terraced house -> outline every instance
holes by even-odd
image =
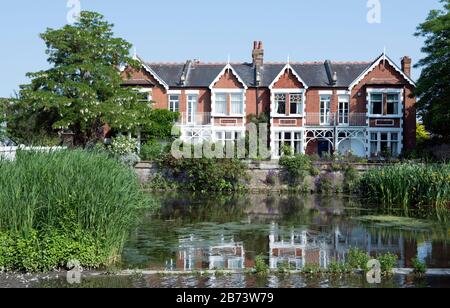
[[[270,120],[270,148],[274,159],[280,157],[283,146],[290,146],[294,153],[318,154],[338,152],[342,154],[349,153],[363,157],[375,157],[387,155],[398,156],[404,149],[414,149],[416,124],[415,99],[411,95],[415,85],[411,77],[411,59],[407,57],[402,58],[400,67],[385,54],[370,62],[355,62],[343,63],[330,61],[307,63],[286,62],[282,63],[264,63],[263,42],[254,42],[251,63],[205,63],[195,60],[177,64],[171,63],[149,63],[140,59],[142,66],[139,71],[126,69],[122,72],[125,85],[139,88],[145,102],[155,101],[153,108],[163,108],[181,113],[179,122],[184,140],[190,142],[210,141],[215,142],[233,141],[244,137],[250,116],[266,113]]]

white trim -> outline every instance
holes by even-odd
[[[246,91],[248,88],[248,87],[239,75],[234,69],[231,64],[227,64],[217,76],[210,85],[209,87],[211,90],[215,87],[214,86],[220,79],[225,73],[227,70],[231,70],[231,71],[242,85]]]
[[[402,132],[402,128],[395,128],[389,127],[391,128],[381,127],[368,127],[367,130],[369,133],[372,132],[376,131],[385,132],[392,132],[396,133],[398,132]],[[370,135],[369,138],[370,140]]]
[[[319,93],[319,95],[333,95],[333,91],[331,90],[320,90]]]
[[[268,88],[272,90],[276,82],[278,82],[281,77],[285,72],[286,70],[290,69],[299,82],[301,82],[306,90],[307,88],[308,90],[308,86],[300,76],[289,63],[287,64],[286,64],[277,76],[272,82]]]
[[[198,90],[185,90],[185,94],[188,95],[199,95],[200,93],[200,91]]]
[[[388,115],[380,115],[374,114],[376,115],[369,114],[368,117],[370,117],[372,119],[398,119],[403,118],[403,116],[398,114]]]
[[[337,95],[349,95],[349,96],[351,95],[351,91],[345,90],[337,90]]]
[[[367,88],[367,93],[371,94],[372,93],[392,94],[400,94],[404,91],[403,90],[402,88],[375,88],[369,87],[371,88]]]
[[[167,83],[155,73],[153,69],[143,61],[137,56],[136,55],[136,60],[140,62],[144,69],[149,73],[167,90],[169,89],[169,87]]]
[[[215,88],[211,90],[213,93],[222,94],[241,94],[245,93],[245,89],[235,89],[219,88]]]
[[[416,86],[415,82],[400,69],[387,55],[383,54],[368,68],[364,71],[357,77],[355,81],[353,81],[349,87],[349,90],[351,90],[358,84],[373,70],[379,65],[381,61],[385,61],[389,62],[390,65],[407,80],[410,84],[411,85],[415,87]]]
[[[169,95],[181,95],[182,93],[182,91],[180,90],[168,90],[167,93]]]
[[[291,88],[293,89],[285,88],[280,89],[276,88],[271,90],[274,94],[303,94],[305,89]]]

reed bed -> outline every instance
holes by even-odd
[[[0,161],[0,236],[6,237],[4,243],[8,240],[17,250],[18,242],[30,240],[37,245],[35,253],[43,258],[36,258],[36,262],[41,262],[49,252],[42,248],[49,242],[49,237],[71,241],[69,247],[88,241],[90,251],[102,257],[93,262],[88,262],[90,267],[104,265],[117,259],[121,252],[131,226],[136,219],[136,209],[145,205],[147,201],[140,188],[137,178],[132,169],[127,167],[103,154],[77,150],[49,153],[41,153],[19,152],[15,162]],[[41,266],[39,264],[28,267],[21,263],[7,262],[3,257],[3,266],[14,270],[47,269],[63,264],[69,260],[54,261]],[[84,249],[73,249],[62,254],[66,257],[83,259],[84,257],[76,254]],[[0,244],[0,267],[2,267],[2,253],[7,254],[9,247]]]
[[[358,187],[363,196],[367,197],[372,203],[379,204],[386,210],[401,210],[402,214],[406,216],[417,215],[423,217],[435,216],[437,219],[447,221],[449,217],[450,201],[450,164],[422,164],[404,163],[371,170],[367,172],[360,178]]]

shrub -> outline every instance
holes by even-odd
[[[352,271],[349,265],[344,263],[342,263],[335,261],[331,261],[328,266],[327,271],[328,273],[333,274],[346,274],[351,272]]]
[[[244,190],[243,181],[247,180],[246,168],[241,161],[234,159],[211,159],[207,158],[191,159],[175,159],[172,155],[168,154],[158,161],[160,168],[166,171],[165,176],[171,179],[179,184],[179,188],[184,188],[191,191],[206,192],[214,191],[219,192]]]
[[[388,253],[378,256],[377,255],[377,259],[380,263],[382,272],[387,274],[391,273],[393,268],[396,266],[398,258],[398,256],[390,253],[388,251]]]
[[[269,271],[269,267],[266,263],[264,256],[260,255],[257,255],[255,259],[255,270],[257,274],[263,276],[267,275]]]
[[[302,154],[298,154],[292,157],[288,156],[284,156],[280,159],[279,163],[287,173],[289,183],[293,185],[298,185],[302,183],[307,175],[311,174],[312,166],[311,161],[307,155]]]
[[[366,271],[367,269],[367,265],[370,259],[370,256],[364,251],[357,248],[351,248],[348,253],[347,262],[350,267],[354,269],[357,269]]]
[[[266,178],[266,184],[269,185],[273,185],[271,186],[275,185],[277,177],[277,173],[275,171],[271,170],[270,170],[267,175]]]
[[[45,270],[60,266],[66,262],[68,256],[82,261],[82,266],[93,267],[111,263],[119,257],[129,230],[136,218],[135,208],[146,206],[147,198],[141,193],[137,177],[133,170],[110,158],[105,154],[81,151],[63,151],[48,154],[42,153],[19,152],[15,162],[0,162],[0,233],[4,240],[0,250],[0,265],[16,270]],[[13,254],[12,261],[7,258]]]
[[[142,160],[153,161],[159,159],[163,153],[165,149],[164,145],[156,141],[148,141],[148,142],[141,146],[140,156]]]
[[[112,139],[110,150],[113,154],[120,156],[126,155],[128,154],[135,153],[136,151],[137,142],[136,139],[125,137],[127,136],[120,135]]]
[[[333,187],[334,175],[330,173],[325,173],[327,174],[321,174],[319,177],[316,181],[316,187],[317,191],[322,193],[327,194],[331,193],[333,191]]]
[[[346,192],[353,192],[355,189],[356,184],[358,177],[358,172],[352,165],[348,165],[344,167],[344,181],[343,183],[344,187],[343,187]]]
[[[317,274],[322,272],[322,270],[319,264],[305,264],[302,268],[301,272],[308,274]]]
[[[415,258],[411,260],[413,268],[413,270],[414,274],[421,275],[422,275],[426,274],[427,268],[426,264],[418,259],[418,257]]]

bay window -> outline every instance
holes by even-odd
[[[370,98],[371,102],[370,101],[371,114],[374,115],[382,115],[383,113],[383,94],[373,93],[375,94],[371,94]]]
[[[217,114],[226,115],[227,113],[227,94],[223,93],[217,93],[215,96],[215,113]]]
[[[213,103],[215,107],[213,111],[216,115],[223,116],[244,116],[244,92],[232,90],[221,90],[224,92],[215,93],[214,96],[215,97]]]
[[[387,97],[387,110],[386,114],[391,115],[397,115],[399,110],[399,95],[397,94],[388,94]]]
[[[238,115],[244,114],[243,113],[243,98],[242,94],[231,94],[231,114]]]
[[[277,114],[284,115],[286,114],[286,94],[275,94],[275,109]]]
[[[302,153],[302,132],[284,131],[282,132],[277,132],[275,133],[274,144],[275,145],[274,152],[278,157],[280,157],[284,154],[283,151],[283,147],[285,146],[291,148],[291,150],[293,154],[297,154]]]
[[[399,154],[399,132],[391,132],[381,131],[379,132],[372,132],[370,135],[370,156],[383,156],[387,154],[393,157],[397,157]]]
[[[388,116],[392,115],[397,116],[401,115],[401,93],[402,93],[400,89],[389,89],[369,89],[369,111],[371,115],[380,116]]]
[[[293,115],[297,114],[301,114],[303,113],[302,102],[302,95],[300,94],[290,94],[289,98],[290,102],[290,114],[294,114]]]

